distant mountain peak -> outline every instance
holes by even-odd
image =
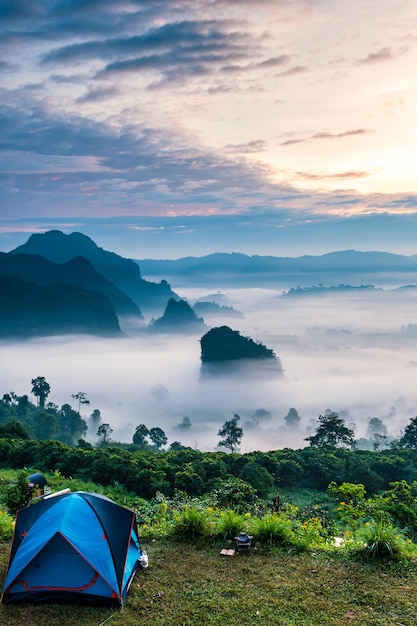
[[[101,248],[88,236],[78,232],[74,232],[67,234],[59,230],[51,230],[43,233],[36,233],[31,235],[26,243],[11,252],[16,253],[23,252],[40,254],[56,262],[65,262],[73,258],[75,250],[77,256],[83,256],[87,258],[92,255],[102,254],[106,255],[119,256],[114,253],[107,252]]]
[[[205,328],[204,321],[202,318],[198,317],[188,303],[184,300],[175,300],[174,298],[170,298],[165,309],[163,316],[153,321],[149,328],[153,332],[175,332],[175,330],[180,330],[183,332],[200,332],[202,328]]]
[[[165,306],[168,299],[177,295],[171,289],[167,281],[162,281],[158,284],[142,279],[139,263],[135,261],[99,247],[90,237],[78,232],[66,234],[58,230],[51,230],[44,233],[32,234],[26,243],[8,253],[13,255],[22,254],[37,254],[52,262],[60,264],[68,262],[76,257],[83,257],[89,260],[93,267],[105,278],[128,296],[141,310],[144,308],[152,312]]]

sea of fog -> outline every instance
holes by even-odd
[[[185,288],[176,291],[191,303],[207,296],[220,304],[234,307],[243,313],[242,317],[217,316],[204,318],[209,327],[225,324],[274,350],[281,361],[285,374],[262,377],[253,372],[209,378],[201,376],[200,335],[157,335],[148,333],[144,324],[138,328],[126,323],[126,337],[115,339],[68,336],[17,342],[1,342],[0,395],[12,391],[19,395],[28,394],[32,402],[31,379],[43,375],[51,386],[51,392],[47,400],[59,405],[68,403],[78,410],[77,401],[71,397],[78,392],[84,392],[90,404],[81,406],[81,413],[87,419],[94,409],[100,409],[103,422],[111,424],[113,440],[130,442],[137,424],[162,427],[168,438],[168,446],[174,441],[206,451],[217,449],[219,427],[238,413],[244,432],[241,445],[241,452],[305,446],[304,438],[313,433],[318,416],[328,410],[342,412],[348,425],[354,428],[356,437],[364,437],[370,417],[383,419],[390,436],[397,437],[411,417],[417,416],[417,291],[388,289],[332,291],[322,294],[286,296],[279,290],[253,289],[230,290],[190,289]],[[298,429],[288,430],[284,419],[290,408],[296,408],[301,419]],[[89,430],[88,441],[97,442],[97,433]],[[259,409],[264,409],[266,417],[257,418]]]

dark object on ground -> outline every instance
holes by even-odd
[[[246,533],[240,532],[236,538],[235,536],[236,543],[237,554],[245,553],[249,551],[251,547],[253,537],[249,535]]]

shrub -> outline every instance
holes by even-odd
[[[251,485],[239,478],[230,475],[227,479],[219,479],[215,484],[213,491],[213,495],[218,506],[232,508],[246,508],[250,504],[257,500],[256,491]]]
[[[14,527],[14,520],[9,514],[4,511],[0,511],[0,541],[7,541],[11,539],[13,535]]]
[[[323,527],[320,519],[316,518],[310,518],[301,524],[296,530],[296,544],[299,549],[307,551],[319,547],[323,547],[326,542],[325,535],[327,534]]]
[[[224,539],[232,539],[237,536],[239,532],[244,531],[247,524],[248,518],[243,515],[239,514],[232,510],[228,510],[221,512],[217,523],[216,534]]]
[[[367,521],[357,534],[357,538],[362,544],[358,551],[362,555],[368,560],[385,559],[395,559],[405,555],[407,551],[407,543],[401,531],[390,523],[385,521],[382,517],[378,520],[372,519]]]
[[[345,482],[338,486],[334,481],[328,485],[327,491],[338,503],[336,514],[339,520],[344,525],[348,526],[352,531],[357,527],[357,521],[365,515],[366,502],[365,501],[366,492],[363,484],[358,484]]]
[[[140,498],[136,500],[133,507],[136,512],[140,536],[144,537],[152,538],[159,537],[165,537],[172,532],[173,524],[173,510],[172,505],[162,494],[157,493],[156,497],[151,501]]]
[[[257,541],[272,545],[283,544],[295,544],[295,536],[291,519],[282,514],[278,515],[272,512],[272,514],[268,514],[261,518],[252,518],[250,526],[250,531]]]
[[[192,538],[196,538],[209,534],[210,530],[210,522],[208,514],[206,511],[199,509],[196,506],[187,507],[178,513],[174,518],[174,535]]]
[[[16,511],[26,506],[31,501],[31,490],[28,488],[27,473],[22,471],[17,474],[17,479],[5,487],[2,499],[7,509],[11,513],[16,513]]]

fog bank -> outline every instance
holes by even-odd
[[[95,408],[100,410],[103,421],[113,427],[112,439],[130,442],[135,428],[139,423],[161,427],[167,434],[169,444],[176,440],[204,451],[215,450],[219,439],[217,432],[224,422],[238,413],[244,430],[241,451],[274,449],[287,446],[300,447],[306,445],[304,438],[313,432],[315,420],[328,409],[345,413],[347,424],[354,425],[356,437],[364,437],[369,417],[380,417],[386,425],[390,436],[396,437],[412,417],[417,416],[417,329],[416,296],[414,291],[363,290],[312,295],[283,296],[281,290],[246,289],[214,292],[220,303],[234,306],[245,315],[241,318],[210,317],[205,320],[210,327],[225,324],[273,349],[282,362],[284,376],[260,378],[251,374],[207,379],[200,376],[200,336],[150,335],[144,328],[136,330],[134,335],[118,339],[100,339],[88,337],[59,337],[1,344],[0,393],[28,394],[31,400],[31,379],[43,375],[51,386],[51,392],[47,400],[60,406],[66,402],[78,409],[71,395],[83,391],[91,404],[80,409],[86,419]],[[298,430],[289,430],[284,420],[291,406],[297,410],[301,419]],[[212,292],[208,289],[183,289],[181,293],[190,303]],[[88,440],[97,441],[96,433],[89,431]],[[254,413],[263,408],[266,416],[259,418]]]

